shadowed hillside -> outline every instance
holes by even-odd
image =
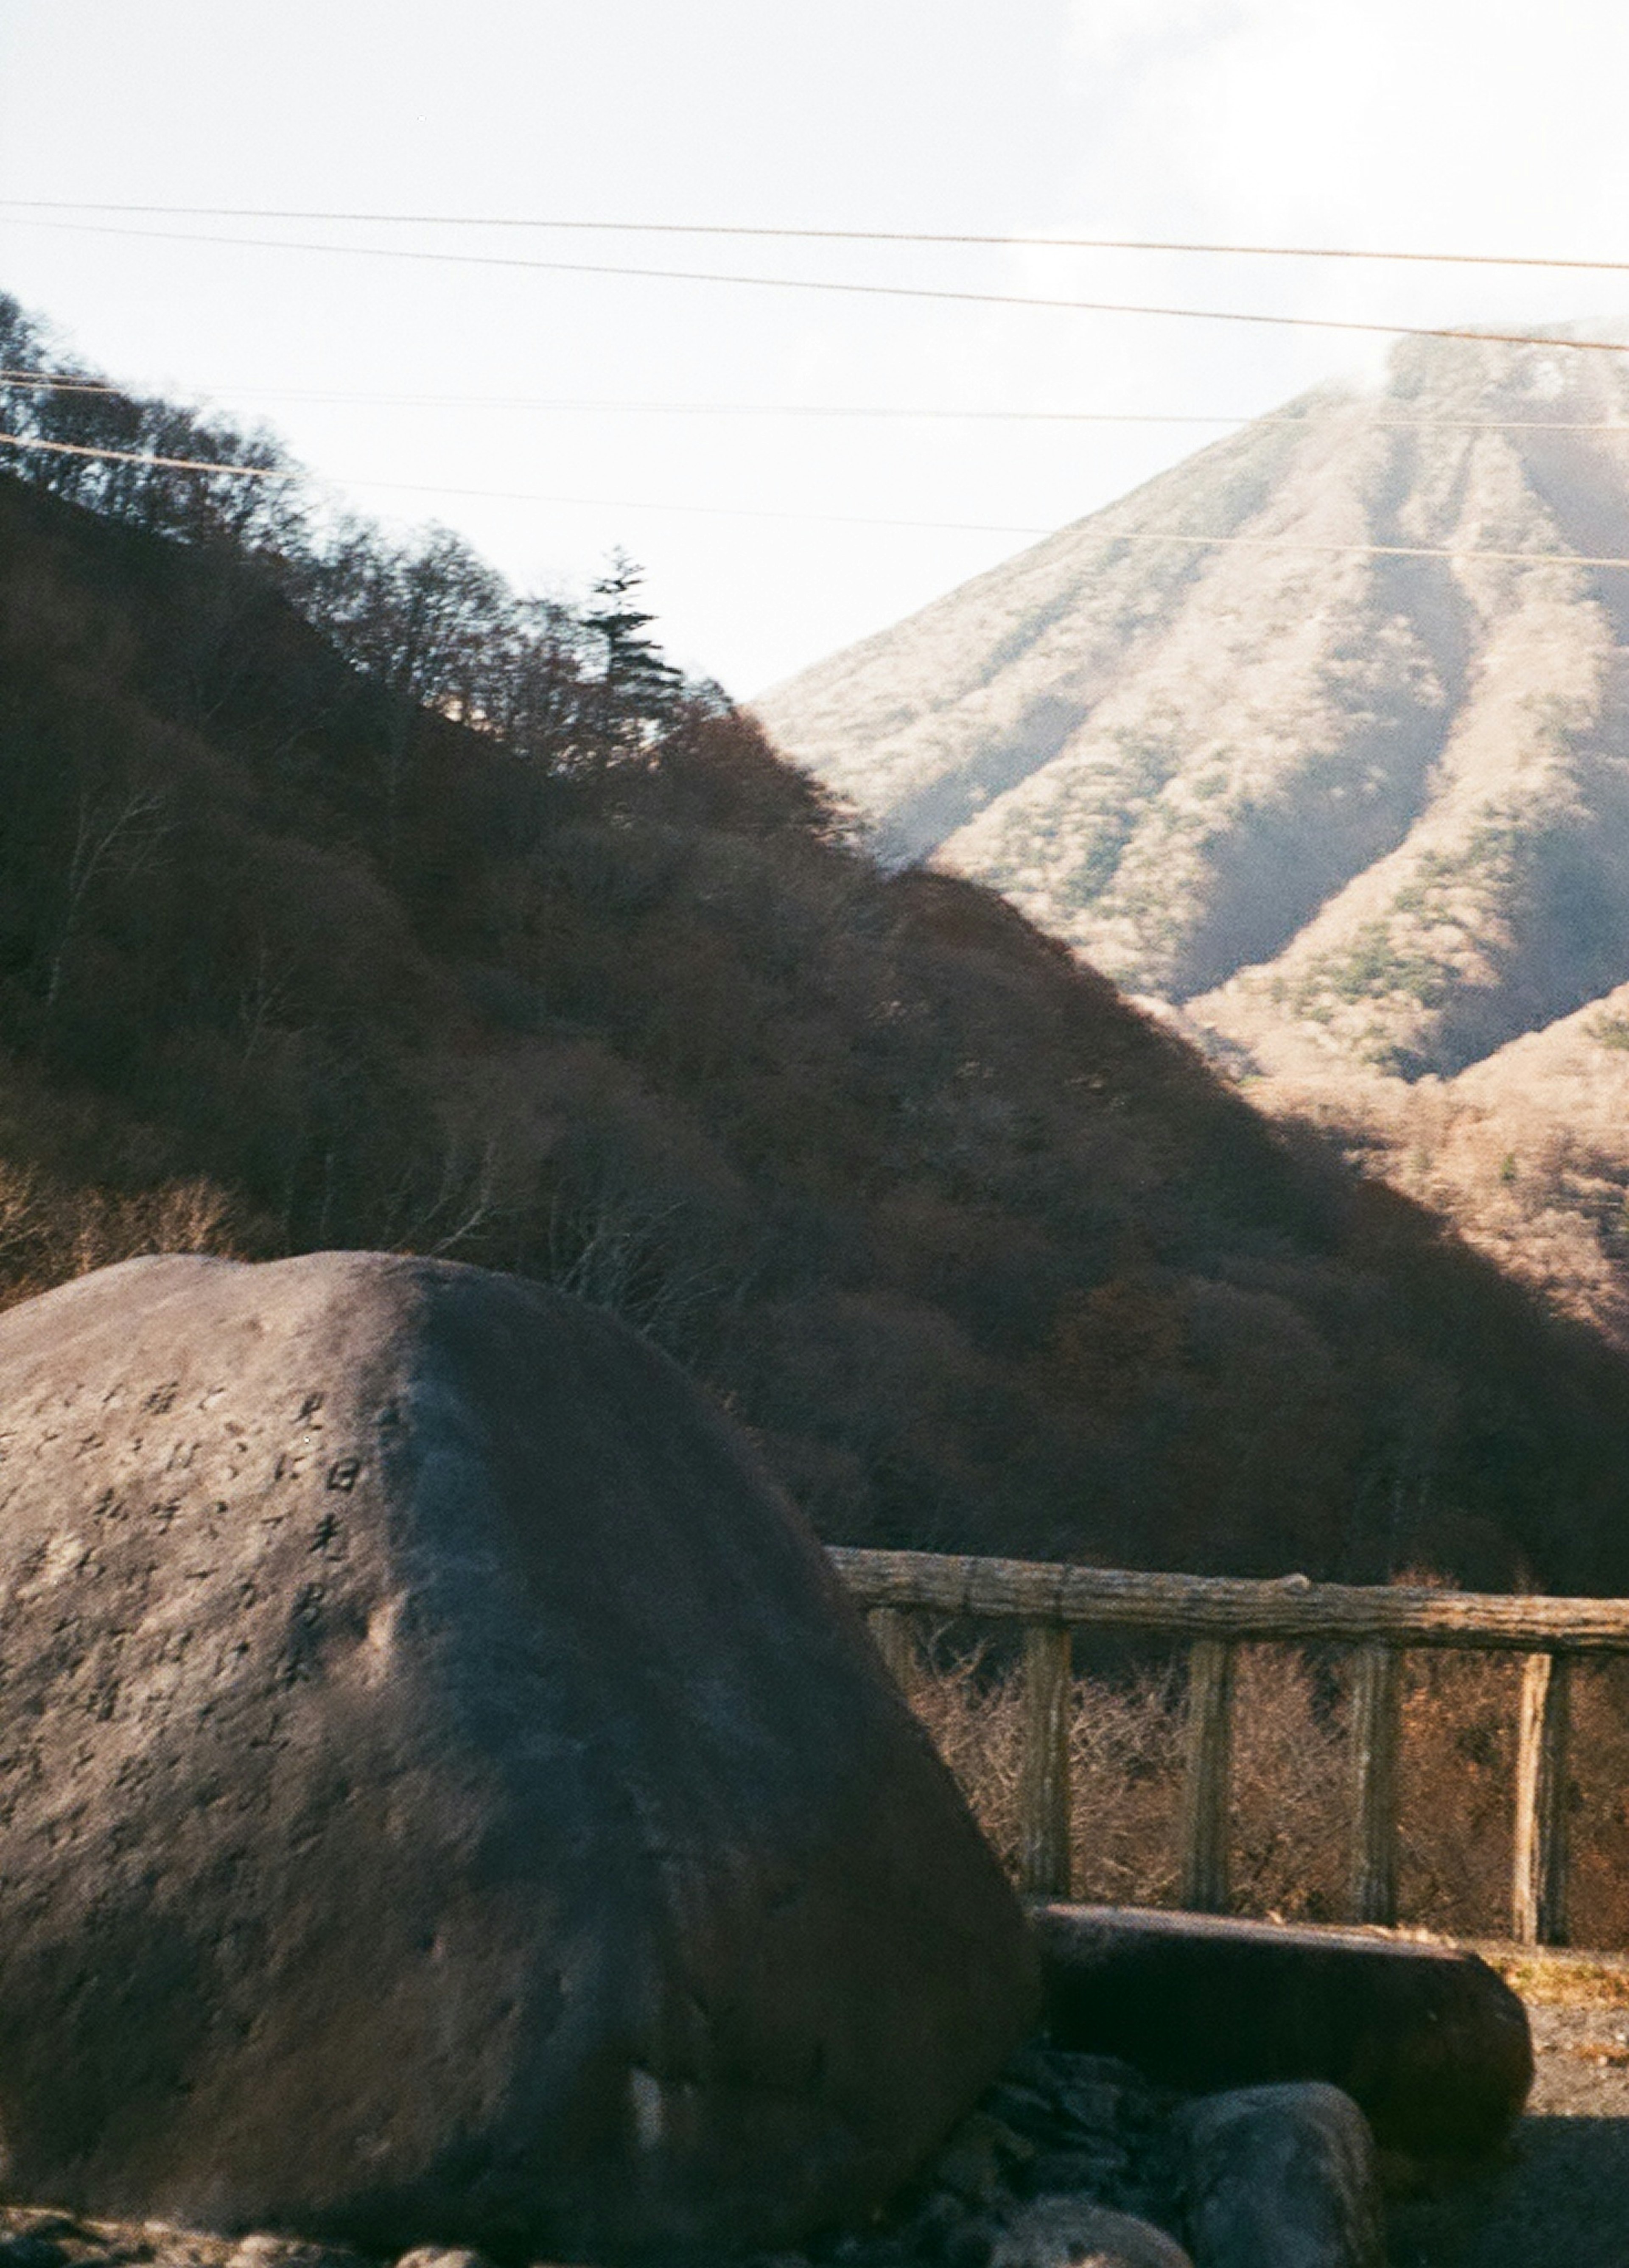
[[[1190,1567],[1365,1575],[1428,1562],[1477,1582],[1629,1588],[1618,1505],[1629,1445],[1629,1372],[1588,1333],[1559,1325],[1401,1198],[1347,1174],[1323,1147],[1275,1132],[1175,1040],[990,892],[944,874],[884,874],[748,719],[662,672],[627,588],[540,629],[494,588],[468,615],[475,646],[409,676],[387,631],[428,585],[365,546],[302,563],[287,540],[0,479],[0,1266],[9,1298],[132,1249],[191,1244],[265,1255],[339,1244],[434,1251],[549,1278],[630,1315],[714,1387],[829,1537]]]

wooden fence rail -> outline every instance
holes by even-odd
[[[1397,1921],[1400,1654],[1409,1648],[1456,1648],[1524,1657],[1516,1771],[1511,1929],[1521,1942],[1566,1943],[1569,1664],[1574,1658],[1629,1654],[1629,1600],[1567,1599],[1318,1584],[1298,1575],[1271,1582],[1104,1570],[1006,1560],[832,1548],[833,1564],[867,1616],[885,1660],[907,1690],[921,1670],[913,1627],[918,1615],[1016,1622],[1023,1627],[1024,1747],[1020,1790],[1020,1885],[1032,1896],[1068,1896],[1071,1886],[1068,1729],[1072,1635],[1077,1630],[1130,1631],[1190,1641],[1181,1815],[1181,1897],[1194,1911],[1226,1910],[1235,1648],[1243,1642],[1336,1643],[1353,1648],[1349,1918],[1364,1923]]]

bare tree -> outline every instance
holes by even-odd
[[[87,789],[78,795],[74,833],[64,879],[64,901],[45,996],[47,1008],[54,1007],[59,996],[70,946],[78,931],[89,893],[116,857],[122,854],[127,865],[137,865],[149,855],[166,829],[159,821],[166,799],[162,791],[136,784],[97,794]]]

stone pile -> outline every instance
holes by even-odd
[[[1373,2141],[1364,2116],[1343,2092],[1323,2082],[1286,2083],[1190,2097],[1154,2084],[1124,2061],[1034,2043],[1022,2049],[938,2154],[925,2176],[866,2228],[833,2234],[798,2251],[757,2256],[746,2268],[1381,2268],[1383,2254],[1382,2208]]]
[[[955,2130],[924,2176],[869,2229],[831,2235],[800,2255],[759,2258],[751,2268],[985,2268],[1001,2251],[1012,2268],[1048,2218],[1040,2207],[1105,2210],[1136,2225],[1175,2225],[1181,2213],[1181,2174],[1172,2117],[1179,2098],[1150,2084],[1124,2061],[1029,2045],[1011,2059],[975,2111]]]

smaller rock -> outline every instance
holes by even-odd
[[[465,2249],[446,2249],[423,2245],[400,2256],[395,2268],[490,2268],[490,2264],[481,2252]]]
[[[69,2257],[63,2245],[52,2237],[43,2234],[24,2233],[0,2238],[0,2268],[63,2268]]]
[[[1037,2199],[1013,2220],[1004,2230],[992,2255],[991,2268],[1194,2268],[1190,2257],[1174,2239],[1152,2223],[1065,2195]]]
[[[1102,2143],[1091,2149],[1061,2149],[1046,2152],[1029,2167],[1024,2186],[1035,2197],[1074,2193],[1099,2198],[1124,2184],[1130,2169],[1126,2153],[1113,2144]]]
[[[988,2268],[992,2256],[993,2232],[988,2220],[976,2220],[963,2221],[947,2232],[941,2242],[938,2257],[942,2268]]]
[[[1008,2185],[1013,2171],[1036,2156],[1036,2144],[996,2118],[980,2110],[965,2118],[954,2131],[929,2172],[935,2186],[952,2191],[969,2205],[980,2207],[990,2203]]]
[[[104,2256],[116,2262],[156,2263],[158,2268],[225,2268],[238,2249],[240,2240],[210,2234],[149,2216],[136,2224],[88,2220],[80,2225],[98,2236]],[[267,2239],[269,2243],[284,2247],[288,2240]]]
[[[1108,2058],[1081,2057],[1070,2058],[1071,2064],[1084,2067],[1061,2073],[1057,2099],[1073,2122],[1094,2131],[1112,2129],[1127,2108],[1128,2096],[1146,2090],[1141,2082],[1130,2090],[1115,2073],[1117,2068]],[[1097,2071],[1090,2069],[1093,2065],[1105,2067]]]
[[[1028,2163],[1014,2164],[1006,2172],[1009,2189],[1026,2199],[1063,2196],[1159,2224],[1173,2225],[1178,2206],[1168,2124],[1175,2098],[1126,2062],[1110,2056],[1031,2043],[1010,2059],[979,2108],[1028,2139],[1033,2149]]]
[[[1384,2268],[1382,2212],[1372,2133],[1356,2102],[1332,2085],[1316,2081],[1269,2085],[1217,2093],[1185,2106],[1176,2121],[1177,2136],[1187,2150],[1188,2237],[1204,2268]]]
[[[1059,2124],[1059,2110],[1050,2095],[1029,2084],[1003,2080],[987,2091],[983,2106],[1000,2121],[1039,2144],[1054,2138]]]
[[[240,2239],[227,2257],[224,2268],[359,2268],[358,2255],[343,2247],[327,2247],[302,2240],[257,2231]]]
[[[1014,2209],[1014,2198],[1004,2191],[997,2201],[995,2214],[977,2212],[952,2190],[940,2189],[931,2192],[908,2218],[888,2232],[885,2249],[910,2264],[966,2258],[973,2268],[981,2268],[988,2258],[998,2219]],[[873,2268],[879,2257],[873,2239],[863,2251],[864,2268]]]

